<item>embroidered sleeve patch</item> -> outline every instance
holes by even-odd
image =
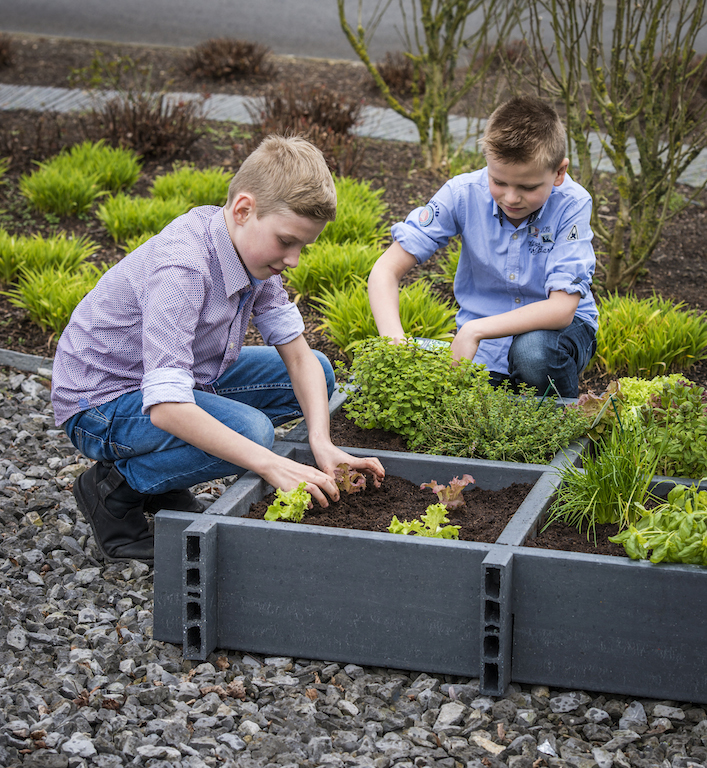
[[[571,229],[566,238],[567,241],[575,241],[579,240],[579,236],[578,232],[577,225],[573,225],[572,229]]]
[[[420,212],[418,219],[419,225],[422,227],[426,227],[430,225],[434,219],[435,212],[431,204],[427,204]]]

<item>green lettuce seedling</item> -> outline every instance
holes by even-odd
[[[304,515],[305,510],[312,507],[311,496],[305,489],[306,484],[303,480],[295,489],[285,492],[281,488],[276,489],[276,497],[274,501],[268,508],[263,518],[268,521],[285,520],[295,522],[301,522]]]
[[[455,476],[449,484],[449,486],[439,484],[434,480],[428,483],[424,483],[420,485],[420,489],[429,488],[438,496],[439,503],[448,509],[455,509],[465,506],[465,502],[462,493],[463,489],[469,484],[475,482],[474,478],[468,474],[464,474],[461,479]]]
[[[427,537],[450,539],[458,539],[460,526],[452,525],[444,525],[450,522],[446,516],[447,510],[444,504],[430,505],[422,516],[420,520],[415,519],[409,522],[407,521],[401,522],[394,516],[388,529],[389,533],[408,534],[414,534]]]

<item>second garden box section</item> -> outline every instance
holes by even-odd
[[[248,472],[205,515],[164,511],[156,515],[154,639],[183,644],[187,658],[204,658],[216,648],[471,676],[479,676],[482,623],[480,612],[482,563],[491,549],[507,549],[495,544],[453,541],[246,519],[239,516],[270,490],[262,479]],[[464,473],[472,473],[479,487],[498,490],[515,482],[535,484],[518,511],[525,520],[546,509],[558,478],[542,466],[350,449],[354,455],[378,455],[387,472],[420,484],[433,478],[443,484]],[[313,460],[306,445],[279,443],[275,450],[302,462]]]
[[[513,617],[512,680],[522,683],[540,683],[561,688],[597,690],[660,699],[707,703],[707,655],[704,651],[704,640],[707,635],[707,568],[695,565],[634,561],[627,558],[522,547],[513,548],[513,574],[509,608]],[[675,482],[690,484],[687,480],[655,477],[654,484],[665,489]],[[542,525],[543,512],[529,529]]]

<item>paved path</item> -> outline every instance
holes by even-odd
[[[65,113],[87,109],[96,104],[97,97],[82,90],[54,87],[22,86],[0,84],[0,110],[27,109]],[[361,136],[390,140],[416,142],[420,139],[415,125],[390,109],[367,106],[362,110],[362,118],[355,132]],[[204,103],[204,115],[212,120],[231,121],[247,124],[253,123],[248,105],[254,106],[257,102],[253,99],[236,95],[213,94]],[[450,131],[458,143],[464,141],[469,149],[475,146],[475,136],[483,130],[484,120],[478,120],[470,133],[465,117],[452,117],[450,121]],[[682,183],[695,187],[702,184],[707,174],[707,150],[705,149],[678,180]],[[601,171],[612,171],[612,165],[602,154],[600,141],[598,135],[593,135],[590,142],[595,166]],[[190,93],[172,93],[166,98],[179,101],[201,99],[201,95]],[[634,142],[628,148],[636,169],[638,153]],[[109,91],[103,93],[99,98],[106,100],[117,94]]]

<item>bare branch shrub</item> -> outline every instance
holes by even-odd
[[[270,49],[263,44],[229,38],[214,38],[201,43],[189,52],[184,63],[186,73],[214,80],[235,80],[247,76],[255,76],[270,80],[276,69],[268,58]]]

